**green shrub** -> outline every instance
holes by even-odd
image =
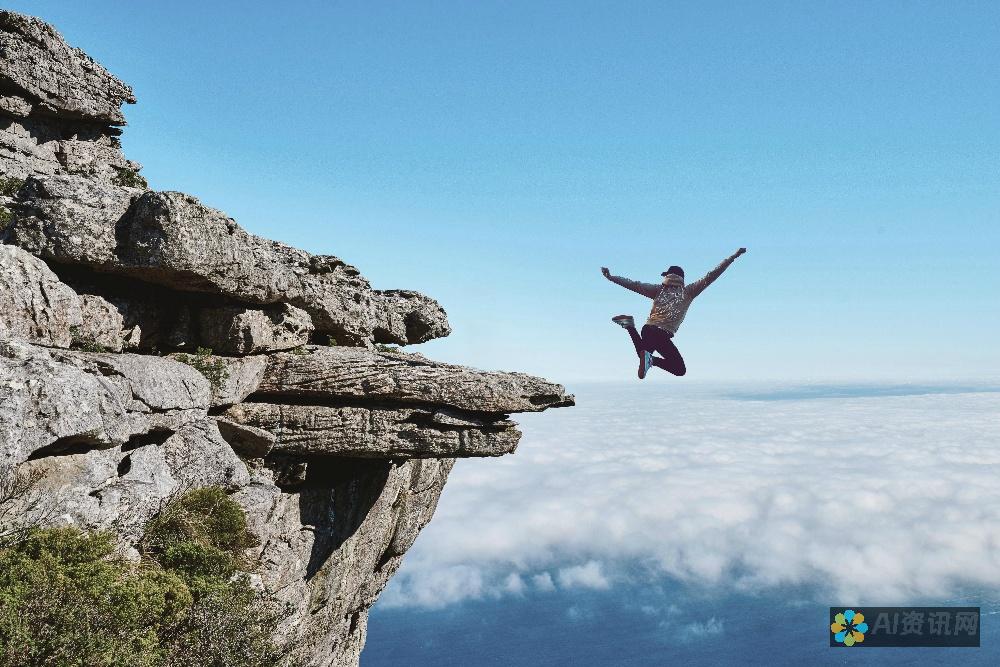
[[[128,168],[114,167],[117,173],[112,181],[119,186],[137,188],[148,189],[148,184],[145,178],[138,173],[138,171]]]
[[[376,349],[382,352],[397,354],[409,354],[400,347],[393,346],[382,344],[376,344]]]
[[[19,190],[24,183],[24,180],[10,177],[6,177],[0,176],[0,196],[11,197]],[[13,219],[13,213],[5,206],[0,205],[0,232],[4,232]]]
[[[169,501],[147,525],[141,546],[142,560],[134,565],[116,554],[113,536],[107,533],[86,533],[75,528],[36,528],[16,544],[0,549],[0,667],[78,666],[83,667],[238,667],[292,666],[296,659],[284,656],[271,638],[285,611],[271,599],[256,592],[240,569],[247,567],[241,552],[259,542],[247,529],[245,513],[219,486],[193,490]]]
[[[24,179],[20,179],[11,177],[6,177],[0,176],[0,196],[13,197],[24,183]]]
[[[224,361],[213,357],[213,350],[210,348],[198,347],[194,355],[186,354],[175,354],[175,359],[193,367],[209,380],[215,390],[218,391],[229,376],[227,365]]]
[[[163,570],[134,567],[115,554],[112,539],[107,533],[86,534],[74,528],[35,529],[25,542],[0,552],[0,664],[4,667],[29,667],[45,665],[75,665],[114,666],[123,665],[160,666],[159,632],[179,623],[188,613],[194,599],[178,575]]]
[[[238,580],[234,584],[196,601],[184,621],[180,624],[174,637],[166,649],[162,663],[163,667],[246,666],[292,665],[297,662],[291,657],[284,658],[270,640],[269,633],[281,620],[279,609],[256,594],[246,580]]]
[[[235,560],[240,559],[244,550],[258,545],[257,539],[248,529],[244,510],[219,487],[213,486],[190,491],[166,504],[156,517],[147,524],[142,543],[143,552],[155,557],[166,553],[168,548],[191,544],[214,549]],[[202,559],[208,557],[203,555],[195,556],[193,551],[189,551],[193,558]]]
[[[92,337],[83,335],[80,328],[77,324],[70,327],[71,339],[71,348],[87,352],[110,352],[111,350],[103,345],[95,341]]]
[[[236,559],[230,554],[213,546],[191,541],[185,541],[177,544],[171,544],[158,555],[157,560],[162,566],[183,576],[189,584],[197,584],[199,589],[212,590],[215,582],[225,582],[237,572]]]

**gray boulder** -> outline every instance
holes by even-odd
[[[41,260],[18,248],[0,245],[0,339],[17,338],[55,347],[69,347],[72,341],[73,333],[83,322],[78,295],[60,280]]]
[[[212,386],[211,408],[230,406],[242,402],[251,394],[257,390],[264,376],[268,362],[266,356],[253,356],[238,358],[217,356],[213,358],[222,365],[223,370],[219,382]],[[175,358],[182,355],[170,355]]]
[[[421,343],[429,340],[448,336],[451,332],[446,313],[437,301],[418,292],[410,290],[375,290],[372,294],[372,315],[374,342],[379,343],[386,343],[402,345]]]
[[[219,294],[236,297],[252,303],[271,304],[301,292],[299,275],[304,269],[286,264],[276,251],[278,244],[249,234],[222,212],[203,205],[197,198],[177,192],[149,192],[142,196],[120,229],[121,246],[116,261],[126,269],[142,269],[146,280],[178,290]]]
[[[150,192],[139,199],[120,232],[123,241],[119,259],[124,267],[142,270],[143,279],[180,290],[212,293],[255,304],[287,303],[303,309],[311,316],[316,331],[334,336],[341,344],[356,345],[371,337],[369,284],[355,268],[332,256],[314,256],[286,245],[249,234],[222,212],[205,206],[194,197],[174,192]]]
[[[314,327],[307,312],[287,304],[279,304],[265,309],[240,306],[221,306],[200,308],[199,315],[198,339],[203,347],[207,347],[220,354],[239,356],[291,349],[308,343]]]
[[[106,378],[121,387],[123,402],[130,408],[141,412],[162,413],[174,410],[195,410],[205,412],[209,408],[211,395],[209,383],[200,372],[188,365],[169,358],[135,354],[109,354],[72,351],[53,352],[53,358]]]
[[[91,347],[96,351],[121,352],[127,341],[131,344],[131,340],[125,330],[123,316],[115,306],[100,296],[87,294],[80,294],[79,299],[82,316],[82,322],[78,328],[74,330],[74,344]]]
[[[217,416],[216,419],[218,431],[236,453],[247,458],[262,458],[270,454],[278,437],[269,431],[253,426],[236,422],[224,416]]]
[[[5,242],[20,247],[41,258],[61,264],[82,265],[102,271],[114,271],[119,268],[117,228],[133,201],[142,193],[139,189],[121,187],[76,175],[29,177],[18,194],[18,198],[12,209],[14,216],[5,233]]]

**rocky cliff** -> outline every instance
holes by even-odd
[[[509,414],[574,404],[561,385],[517,372],[487,372],[437,361],[383,344],[410,345],[450,334],[446,313],[437,301],[412,290],[376,290],[357,269],[336,256],[316,255],[250,234],[225,214],[184,193],[152,191],[120,149],[123,104],[136,102],[130,88],[40,20],[0,10],[0,476],[44,470],[43,491],[59,520],[88,529],[114,529],[126,550],[134,547],[146,522],[172,493],[196,486],[221,485],[245,510],[258,537],[259,583],[295,608],[282,627],[283,638],[304,649],[311,665],[355,665],[365,641],[366,614],[431,516],[456,457],[496,456],[513,452],[520,436]]]

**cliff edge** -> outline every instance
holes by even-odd
[[[429,522],[456,457],[501,456],[514,451],[520,435],[509,414],[573,405],[563,386],[517,372],[489,372],[435,361],[385,344],[408,345],[449,335],[447,315],[438,301],[412,290],[376,290],[357,269],[336,256],[313,254],[248,233],[231,218],[184,193],[150,191],[137,164],[121,154],[122,104],[136,102],[130,88],[40,20],[0,9],[0,476],[43,471],[43,491],[61,521],[87,529],[113,529],[126,549],[134,549],[144,526],[165,499],[183,489],[218,484],[243,507],[261,543],[255,550],[260,585],[295,609],[281,627],[282,640],[303,650],[313,666],[356,665],[365,640],[367,613],[423,527]]]

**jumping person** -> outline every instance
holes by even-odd
[[[652,364],[678,376],[685,376],[686,370],[683,358],[671,339],[679,328],[693,299],[720,276],[738,257],[746,252],[746,248],[740,248],[699,280],[687,285],[684,284],[684,270],[675,264],[662,273],[663,279],[661,284],[645,283],[611,275],[607,267],[601,267],[602,273],[607,279],[653,300],[653,305],[649,316],[640,333],[636,330],[633,317],[629,315],[613,316],[612,321],[626,329],[630,335],[639,358],[638,377],[643,380]],[[653,356],[653,351],[661,353],[662,358]]]

